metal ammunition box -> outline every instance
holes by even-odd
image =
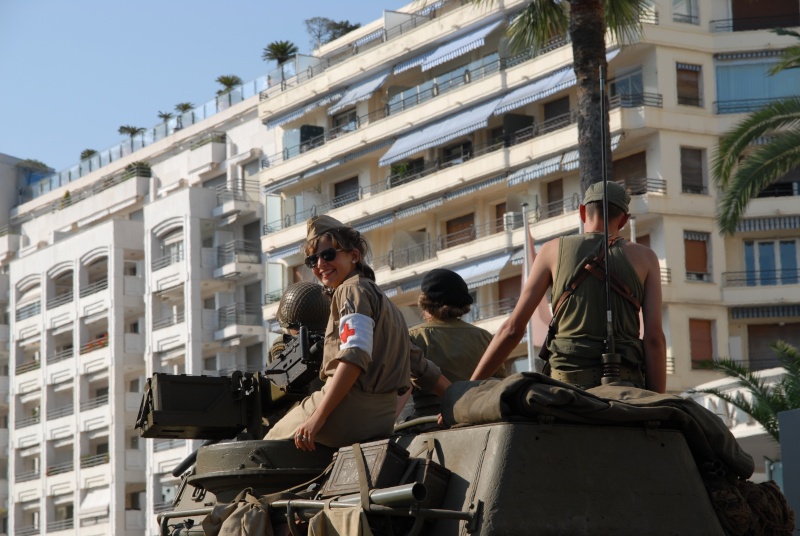
[[[361,448],[364,458],[368,481],[370,489],[388,487],[398,485],[405,471],[409,455],[408,451],[390,440],[383,440],[374,442],[361,444]],[[334,455],[332,472],[322,489],[322,496],[327,497],[360,492],[359,477],[355,458],[352,447],[343,447]]]

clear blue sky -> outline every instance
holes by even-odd
[[[219,86],[214,80],[222,74],[234,74],[249,82],[276,67],[261,60],[262,48],[274,40],[292,40],[304,54],[312,50],[303,20],[316,16],[365,24],[382,17],[383,9],[397,9],[409,2],[397,0],[297,0],[293,1],[199,0],[0,0],[0,153],[40,160],[58,171],[78,163],[80,152],[85,149],[105,150],[123,139],[116,131],[121,124],[150,128],[159,123],[158,111],[172,111],[177,102],[189,101],[197,105],[211,100]]]

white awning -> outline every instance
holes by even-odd
[[[330,107],[328,111],[328,115],[333,115],[346,107],[371,97],[374,92],[382,85],[388,76],[389,70],[382,72],[355,85],[350,87],[338,103]]]
[[[315,167],[305,171],[302,174],[302,178],[305,178],[316,175],[338,166],[343,162],[340,160],[331,160],[323,164]]]
[[[415,291],[420,289],[423,277],[419,277],[402,283],[400,285],[400,290],[404,293]]]
[[[443,198],[437,198],[416,205],[399,210],[395,212],[396,219],[400,219],[421,213],[440,206],[443,204]]]
[[[450,140],[487,126],[489,116],[498,104],[499,99],[494,99],[428,125],[399,137],[379,162],[379,166],[386,166],[401,160],[410,155],[431,147],[443,144]]]
[[[445,200],[450,200],[465,196],[503,182],[507,179],[503,174],[495,177],[448,192],[445,195]]]
[[[499,115],[528,104],[542,99],[557,92],[572,86],[576,83],[576,76],[573,67],[567,67],[555,71],[548,74],[529,84],[516,89],[510,92],[504,96],[494,112],[494,115]],[[616,57],[621,49],[615,49],[607,52],[607,63]]]
[[[508,185],[512,186],[542,177],[546,175],[560,170],[562,155],[558,155],[550,158],[527,167],[519,169],[508,176]]]
[[[395,66],[394,73],[398,74],[417,66],[422,66],[422,70],[428,70],[440,64],[462,55],[483,45],[486,36],[499,25],[502,21],[499,20],[467,34],[443,44],[436,48],[413,58],[405,61]]]
[[[473,289],[499,281],[499,273],[508,263],[512,253],[505,253],[497,256],[490,257],[468,265],[460,267],[454,269],[464,280],[467,284],[469,289]]]
[[[574,149],[565,153],[562,162],[562,171],[570,171],[574,170],[578,168],[580,164],[579,157],[579,149]]]
[[[475,31],[462,37],[449,42],[439,47],[427,56],[422,63],[421,67],[423,71],[428,70],[438,65],[476,49],[484,45],[485,37],[500,25],[503,20],[498,20]]]
[[[263,194],[272,194],[278,192],[287,187],[296,184],[302,176],[298,175],[293,177],[279,181],[274,182],[265,186],[263,189]]]
[[[301,253],[301,243],[296,243],[282,248],[278,248],[267,253],[268,262],[273,262],[284,258],[292,255]]]
[[[394,218],[394,214],[387,214],[382,216],[375,218],[354,226],[355,229],[361,233],[364,233],[382,226],[387,225],[393,222]]]
[[[108,487],[102,487],[88,490],[87,494],[81,502],[79,512],[79,517],[96,517],[108,514],[110,501],[110,491]]]
[[[317,108],[331,103],[337,100],[343,96],[344,90],[338,90],[328,94],[301,107],[266,122],[267,129],[272,129],[298,119]]]

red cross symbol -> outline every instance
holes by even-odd
[[[346,343],[351,336],[356,334],[355,330],[347,323],[345,323],[341,330],[340,339],[342,343]]]

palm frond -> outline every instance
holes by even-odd
[[[756,400],[766,400],[769,396],[769,390],[765,380],[760,377],[739,362],[730,360],[714,360],[707,365],[707,368],[720,372],[731,378],[735,378],[741,386],[748,390]]]
[[[549,43],[553,38],[566,35],[569,27],[569,15],[566,8],[568,3],[555,0],[532,0],[510,23],[506,33],[509,40],[509,47],[512,52],[519,52],[529,49],[539,50]]]
[[[739,158],[746,150],[750,144],[766,134],[773,131],[784,129],[800,121],[800,98],[794,97],[774,102],[750,115],[737,125],[734,129],[723,136],[720,140],[717,152],[713,160],[712,171],[713,182],[721,189],[725,189]]]
[[[609,0],[605,2],[604,13],[606,25],[609,31],[618,43],[633,43],[638,41],[642,32],[641,19],[641,15],[650,9],[651,3],[646,0]]]
[[[696,391],[699,392],[716,396],[725,402],[739,409],[749,415],[763,427],[767,433],[777,441],[779,441],[779,431],[777,419],[777,414],[766,405],[748,401],[740,392],[735,395],[717,389],[701,389]]]
[[[796,408],[800,408],[800,350],[784,341],[780,340],[770,346],[775,351],[779,361],[786,371],[781,380],[782,385],[782,389],[786,398],[786,402],[790,409]]]
[[[721,232],[731,234],[735,231],[736,226],[744,214],[751,199],[756,198],[761,191],[792,170],[800,166],[800,130],[793,130],[773,135],[772,140],[761,146],[745,159],[735,172],[724,189],[722,198],[719,205],[717,217]]]

